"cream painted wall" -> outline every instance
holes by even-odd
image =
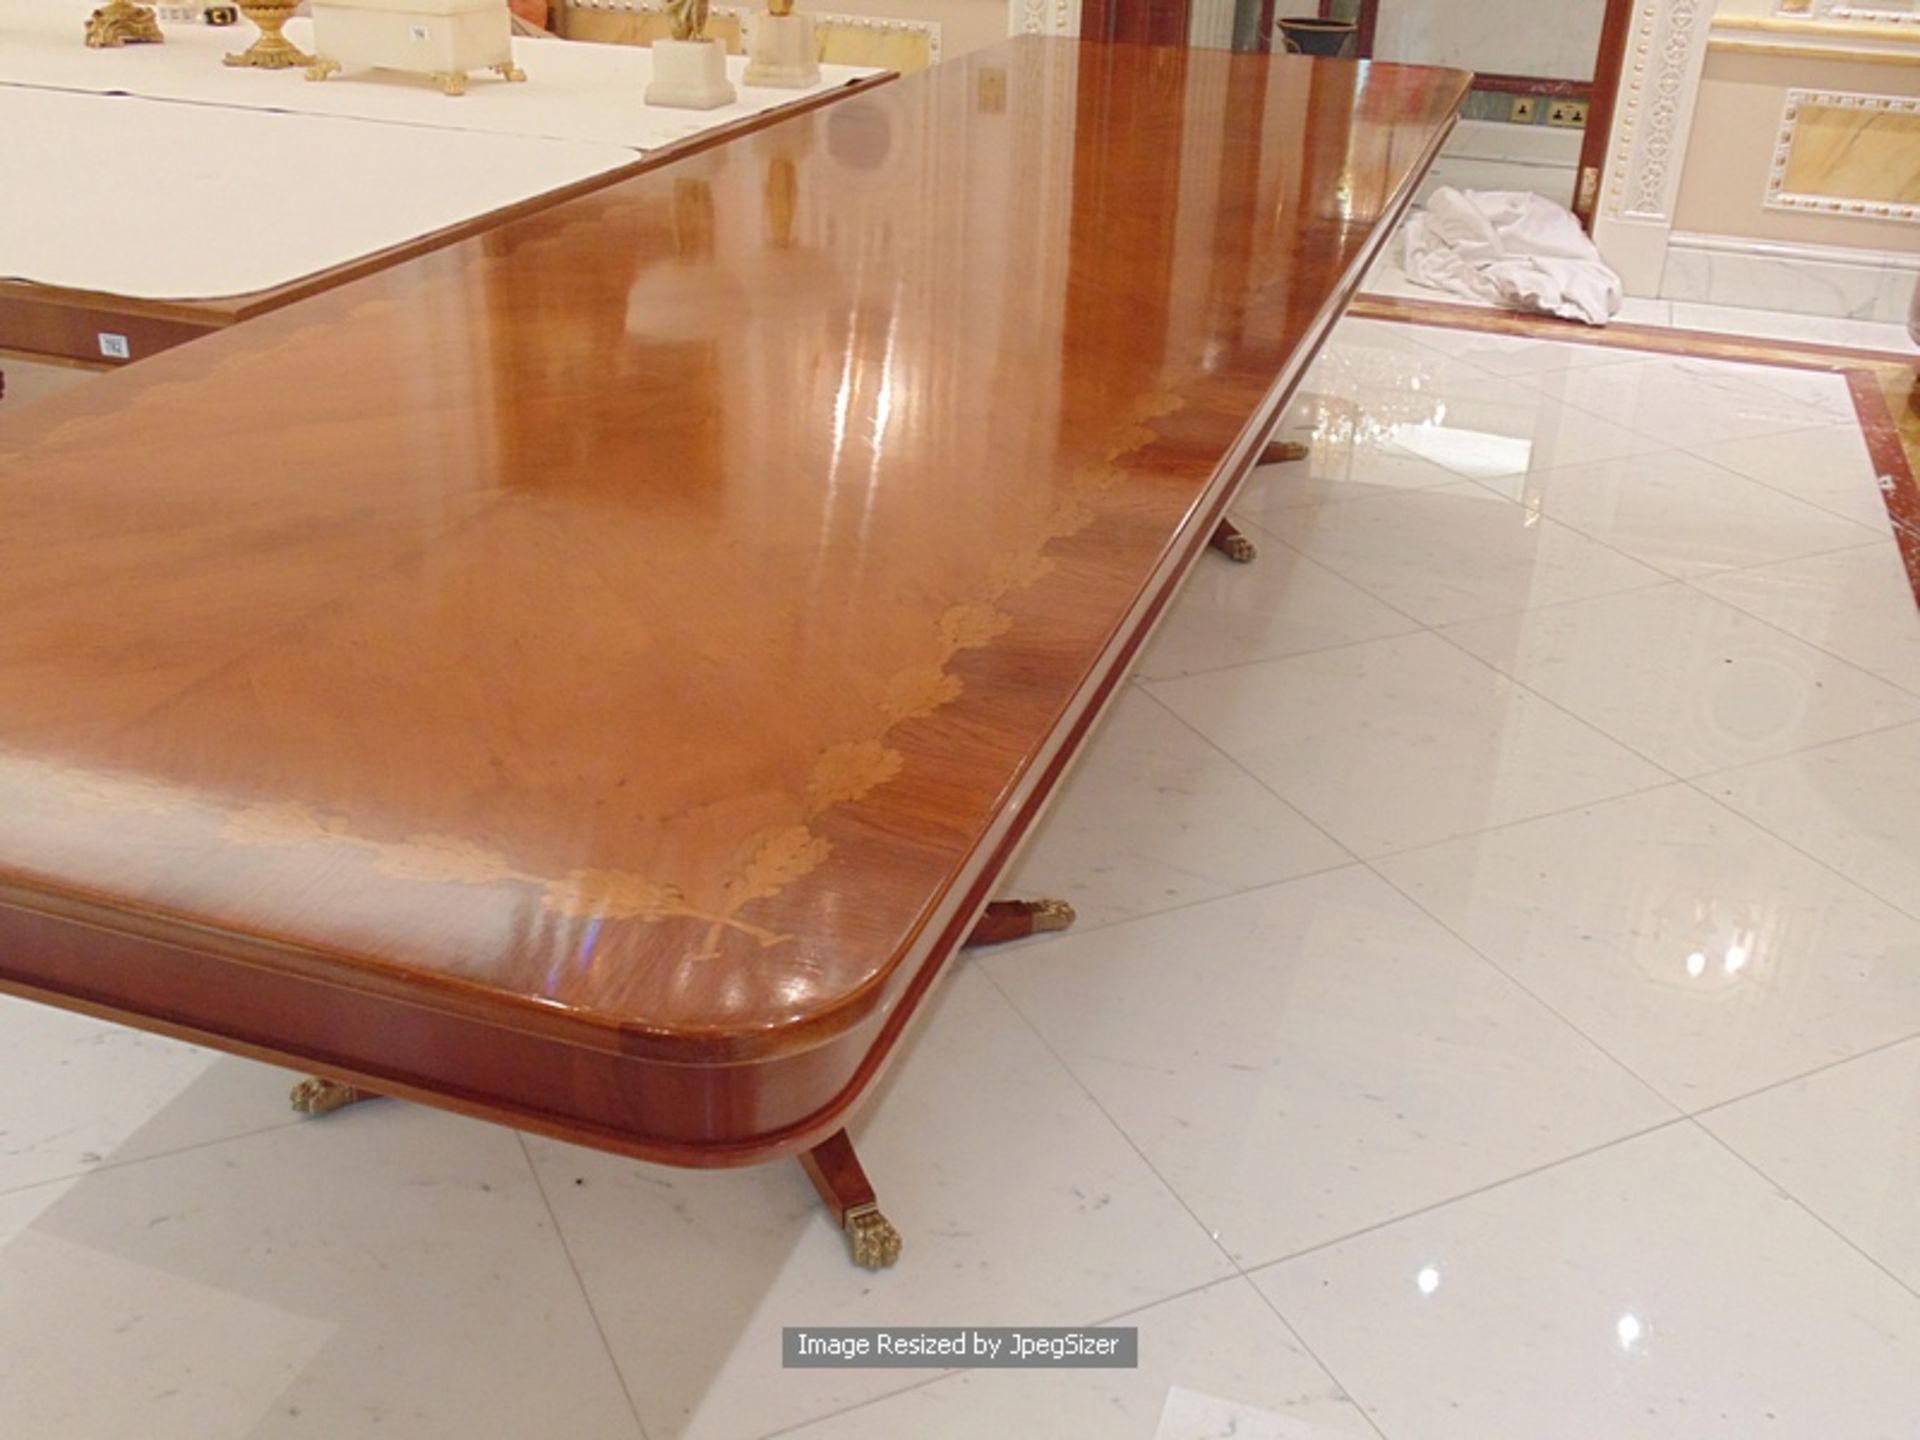
[[[1766,208],[1762,203],[1788,88],[1920,97],[1920,51],[1913,65],[1869,63],[1786,54],[1774,55],[1708,50],[1674,217],[1676,230],[1798,244],[1864,248],[1879,251],[1920,251],[1920,224]]]

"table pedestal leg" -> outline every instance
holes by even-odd
[[[351,1105],[378,1098],[378,1094],[344,1082],[318,1076],[310,1076],[297,1083],[293,1088],[290,1097],[292,1108],[299,1113],[320,1116]]]
[[[964,947],[990,946],[1028,937],[1036,933],[1066,930],[1078,918],[1070,903],[1057,899],[1035,900],[1003,900],[990,902],[963,943]]]
[[[1209,546],[1237,563],[1249,563],[1258,556],[1254,544],[1228,520],[1222,519],[1217,525],[1209,540]]]
[[[874,1191],[844,1129],[803,1155],[799,1159],[825,1205],[846,1235],[852,1260],[864,1268],[876,1270],[890,1267],[897,1261],[902,1247],[901,1235],[877,1207]]]

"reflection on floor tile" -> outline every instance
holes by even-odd
[[[1675,787],[1499,830],[1381,862],[1380,870],[1413,899],[1675,1104],[1694,1111],[1920,1031],[1920,924],[1686,786]]]
[[[1700,1122],[1766,1175],[1917,1292],[1920,1287],[1920,1117],[1920,1039],[1914,1039],[1707,1113]]]
[[[1236,1277],[1112,1321],[1139,1329],[1139,1369],[1062,1373],[982,1369],[955,1374],[793,1431],[793,1440],[913,1440],[923,1437],[977,1437],[981,1440],[1040,1434],[1068,1437],[1129,1436],[1155,1440],[1211,1440],[1229,1434],[1252,1440],[1335,1440],[1339,1437],[1376,1437],[1366,1420],[1299,1344],[1248,1281]],[[1194,1421],[1220,1419],[1243,1422],[1241,1429],[1195,1428]],[[1244,1428],[1250,1415],[1269,1421],[1267,1431]]]
[[[1257,1265],[1669,1119],[1671,1108],[1373,875],[1355,867],[988,960],[989,972],[1179,1195],[1241,1263]]]
[[[1267,517],[1268,531],[1404,614],[1435,626],[1657,584],[1661,574],[1556,522],[1546,521],[1480,486],[1463,483],[1411,493],[1297,509]]]
[[[1309,445],[1309,455],[1303,460],[1257,468],[1234,501],[1234,514],[1264,521],[1273,513],[1330,500],[1342,500],[1459,483],[1460,476],[1443,466],[1404,451],[1392,442],[1395,424],[1361,410],[1357,403],[1311,395],[1302,397],[1289,412],[1283,436]]]
[[[87,1440],[129,1435],[228,1436],[406,1434],[410,1440],[541,1434],[632,1440],[639,1431],[513,1131],[413,1107],[380,1103],[320,1121],[96,1172],[69,1185],[0,1251],[0,1357],[36,1356],[56,1342],[69,1359],[58,1367],[0,1364],[0,1414],[46,1416],[46,1425],[8,1433]]]
[[[1070,896],[1082,926],[1090,927],[1230,893],[1346,863],[1351,856],[1155,700],[1132,689],[1116,703],[1074,772],[1073,783],[1026,843],[1013,873],[997,886],[1005,896]]]
[[[1468,480],[1492,480],[1568,463],[1652,453],[1662,448],[1660,440],[1548,397],[1519,379],[1502,379],[1475,393],[1444,397],[1431,415],[1395,424],[1389,435],[1398,448],[1435,462]],[[1577,373],[1603,375],[1614,373],[1612,368]],[[1536,377],[1543,386],[1554,377]]]
[[[1151,692],[1356,855],[1374,856],[1648,787],[1665,778],[1657,768],[1434,636],[1424,633],[1153,684]]]
[[[535,1165],[652,1440],[681,1436],[747,1437],[828,1414],[922,1382],[923,1373],[895,1369],[781,1371],[782,1325],[969,1324],[1088,1324],[1225,1277],[1232,1265],[985,977],[963,962],[857,1134],[864,1162],[906,1243],[899,1267],[876,1275],[853,1268],[796,1164],[723,1172],[672,1171],[551,1142],[529,1141]],[[1011,961],[1045,954],[1045,944],[1009,953]]]
[[[1488,482],[1490,487],[1518,501],[1526,513],[1538,512],[1671,576],[1692,577],[1866,544],[1887,536],[1884,522],[1876,529],[1860,525],[1683,452],[1671,451],[1654,455],[1557,467],[1516,480]]]
[[[1895,906],[1920,917],[1920,725],[1909,725],[1702,778],[1699,787],[1755,822],[1781,836]]]
[[[1920,1410],[1920,1298],[1896,1283],[1712,1139],[1686,1123],[1644,1136],[1260,1273],[1255,1279],[1388,1436],[1459,1440],[1530,1436],[1632,1436],[1639,1440],[1749,1440],[1762,1435],[1903,1440]]]
[[[1447,636],[1522,684],[1677,775],[1692,776],[1920,718],[1920,699],[1687,586],[1670,585],[1452,627]]]

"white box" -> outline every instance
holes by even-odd
[[[652,79],[644,93],[644,103],[651,106],[705,110],[733,103],[738,94],[726,74],[724,46],[717,39],[682,40],[660,39],[651,46]]]
[[[513,62],[510,11],[505,0],[312,0],[315,63],[307,75],[316,80],[343,69],[387,68],[430,76],[447,94],[462,94],[470,70],[491,69],[510,80],[525,79]]]

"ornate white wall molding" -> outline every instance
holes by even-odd
[[[1677,192],[1685,137],[1697,93],[1705,41],[1707,0],[1642,0],[1636,8],[1610,148],[1612,161],[1607,179],[1605,208],[1608,215],[1644,219],[1669,218]]]
[[[1629,295],[1657,295],[1705,56],[1714,0],[1637,0],[1631,20],[1620,90],[1608,142],[1606,175],[1593,233],[1604,257],[1621,273]]]
[[[1080,0],[1008,0],[1008,31],[1009,35],[1030,34],[1076,36],[1080,33]]]

